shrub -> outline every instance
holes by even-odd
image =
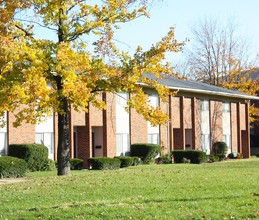
[[[168,154],[163,154],[159,157],[156,159],[156,163],[161,164],[171,164],[172,162],[172,157],[170,153],[166,153]]]
[[[258,158],[259,157],[259,153],[257,153],[254,155]]]
[[[237,159],[242,159],[243,158],[243,154],[241,153],[237,153]]]
[[[134,162],[134,158],[133,157],[125,156],[115,156],[117,157],[113,157],[119,159],[121,162],[120,168],[121,166],[121,168],[126,167],[132,166]]]
[[[175,150],[177,151],[173,151],[172,153],[174,160],[175,163],[181,163],[187,159],[190,160],[190,163],[199,164],[206,161],[207,157],[206,153],[202,151],[196,150]]]
[[[9,156],[17,157],[25,160],[30,171],[39,171],[44,170],[44,168],[48,159],[48,150],[46,146],[39,144],[13,144],[9,146]]]
[[[97,158],[89,158],[88,161],[93,170],[108,170],[119,169],[121,165],[121,160],[116,158],[112,158],[101,157]]]
[[[71,170],[82,170],[83,168],[83,162],[85,162],[81,159],[77,158],[72,158],[74,159],[70,159],[70,166]]]
[[[21,159],[14,157],[7,156],[3,156],[1,157],[0,158],[0,178],[8,178],[15,177],[13,178],[22,177],[25,175],[27,168],[27,163],[22,159]]]
[[[229,153],[227,157],[230,159],[235,159],[236,157],[235,158],[233,153]]]
[[[207,161],[210,163],[219,161],[219,157],[215,155],[211,154],[207,156]]]
[[[133,158],[133,162],[132,166],[136,166],[140,164],[141,164],[141,159],[140,158],[136,156],[132,156],[131,158]]]
[[[136,144],[132,144],[131,147],[131,151],[130,149],[131,156],[135,156],[140,157],[144,164],[147,164],[154,161],[155,157],[159,154],[160,150],[160,145],[154,144],[149,144],[140,143]]]
[[[219,142],[215,142],[213,145],[213,151],[214,155],[222,155],[220,156],[224,155],[225,156],[227,154],[228,148],[227,144],[224,142],[223,142],[217,141]]]
[[[56,170],[56,164],[54,160],[48,159],[43,163],[42,169],[41,167],[41,171],[52,171]]]

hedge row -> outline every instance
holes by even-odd
[[[27,163],[22,159],[21,159],[14,157],[7,156],[4,156],[0,157],[0,178],[12,178],[23,177],[25,174],[27,170]]]
[[[144,164],[148,164],[149,163],[154,162],[156,156],[158,156],[160,152],[160,145],[155,144],[151,144],[139,143],[137,144],[133,144],[132,143],[130,153],[131,151],[131,156],[135,156],[140,158]]]
[[[89,158],[88,161],[90,165],[93,170],[110,170],[119,169],[121,164],[121,161],[119,159],[115,158],[112,158],[101,157],[97,158]]]
[[[139,165],[140,161],[140,158],[138,157],[122,156],[115,156],[117,157],[113,157],[119,159],[121,162],[120,168],[121,166],[121,168],[126,167]]]
[[[182,163],[186,161],[186,160],[190,160],[190,163],[199,164],[206,161],[207,157],[206,153],[202,151],[196,150],[175,150],[177,151],[173,151],[172,154],[174,159],[174,163]]]
[[[25,160],[30,171],[41,171],[46,170],[46,165],[47,167],[49,162],[48,159],[48,148],[45,146],[41,144],[11,144],[13,145],[9,145],[9,156],[20,158]]]
[[[70,169],[73,170],[82,170],[83,168],[83,162],[85,162],[81,159],[77,158],[72,158],[74,159],[70,159],[69,163],[70,161]]]
[[[135,166],[139,164],[140,160],[141,159],[137,157],[119,156],[118,157],[110,158],[105,157],[89,158],[88,161],[89,164],[93,170],[112,170],[130,166]]]

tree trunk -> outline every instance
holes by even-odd
[[[69,161],[70,157],[70,125],[69,121],[70,117],[70,110],[68,102],[66,98],[63,98],[62,103],[62,110],[65,112],[62,114],[58,113],[58,153],[57,157],[58,161],[58,175],[69,175],[70,173],[70,165]]]

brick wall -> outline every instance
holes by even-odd
[[[147,122],[142,115],[138,114],[135,109],[130,109],[130,130],[131,144],[138,143],[147,143],[148,141],[148,124]]]
[[[200,101],[199,99],[193,98],[192,101],[192,115],[193,113],[192,119],[193,117],[192,124],[193,122],[192,126],[193,132],[192,136],[193,140],[193,149],[201,149],[201,124]]]
[[[31,143],[35,143],[35,125],[26,123],[24,123],[20,126],[19,127],[15,127],[14,128],[13,123],[15,120],[15,115],[18,111],[18,110],[13,113],[10,113],[9,111],[7,118],[8,116],[8,144],[14,144]]]
[[[222,102],[216,101],[210,101],[210,121],[211,139],[211,147],[215,142],[220,141],[224,140],[223,139],[223,132],[222,115]]]
[[[170,151],[169,144],[168,145],[169,141],[168,139],[169,137],[168,135],[169,123],[166,123],[160,126],[160,142],[162,147],[165,152],[166,152]],[[168,103],[166,103],[161,100],[160,101],[160,106],[163,112],[167,112],[168,114]]]
[[[83,159],[84,161],[84,167],[86,168],[88,167],[88,163],[87,159],[91,157],[92,157],[92,150],[91,145],[92,147],[91,138],[91,134],[90,130],[88,126],[77,126],[77,140],[78,154],[78,158]],[[88,118],[89,115],[87,114],[86,118]],[[87,125],[89,125],[88,123],[88,119],[87,121]]]
[[[231,142],[232,147],[232,151],[235,152],[239,151],[238,150],[238,122],[237,118],[238,120],[237,113],[237,104],[235,103],[231,103],[231,138],[232,144]]]
[[[184,98],[183,103],[184,108],[183,111],[183,118],[184,128],[187,129],[192,129],[192,102],[191,98]]]
[[[103,97],[106,103],[106,110],[104,110],[103,115],[103,134],[104,142],[103,155],[107,157],[114,157],[116,154],[116,96],[113,94],[109,93],[105,93]]]

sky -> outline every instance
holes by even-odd
[[[175,37],[178,41],[182,41],[187,38],[191,40],[190,28],[194,25],[198,23],[199,19],[206,18],[219,19],[222,21],[226,21],[229,19],[233,20],[236,25],[237,23],[237,31],[239,31],[241,36],[244,37],[251,46],[253,51],[259,51],[259,0],[219,0],[215,1],[205,0],[163,0],[163,2],[158,1],[158,3],[154,4],[150,12],[151,18],[145,18],[143,17],[129,23],[121,25],[121,29],[116,34],[116,39],[120,48],[133,53],[135,48],[140,45],[145,49],[147,49],[158,41],[164,36],[165,36],[171,26],[175,26]],[[169,61],[174,63],[173,59],[179,59],[179,55],[169,57]]]
[[[241,36],[245,39],[251,47],[251,51],[255,54],[259,51],[259,0],[216,0],[212,1],[208,0],[153,0],[154,3],[150,11],[150,18],[142,17],[130,22],[124,24],[120,24],[121,29],[116,31],[115,37],[118,47],[133,54],[138,45],[141,45],[144,50],[148,50],[151,46],[163,38],[172,26],[175,28],[175,39],[181,42],[187,39],[191,41],[186,45],[186,49],[191,44],[192,38],[190,31],[191,27],[198,24],[199,19],[209,18],[218,19],[221,21],[226,21],[230,19],[236,24]],[[175,64],[184,57],[181,52],[177,54],[171,54],[167,57],[167,61]],[[53,39],[51,33],[46,33],[39,30],[38,34],[41,38],[43,34],[48,38]]]

